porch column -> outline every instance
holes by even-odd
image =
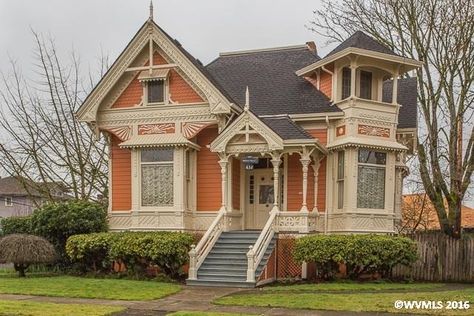
[[[357,62],[357,58],[353,58],[351,61],[350,65],[351,73],[351,94],[350,92],[351,98],[357,97],[356,96],[356,78]]]
[[[307,196],[308,176],[308,167],[311,161],[309,154],[308,154],[304,151],[301,157],[300,161],[302,165],[302,178],[303,176],[302,185],[302,195],[303,193],[302,200],[302,206],[300,211],[303,212],[308,212],[307,203]]]
[[[393,76],[392,96],[392,104],[397,104],[398,86],[399,68],[401,66],[397,66],[395,69]]]
[[[219,164],[221,168],[221,190],[222,194],[221,209],[222,210],[226,211],[227,197],[227,172],[228,160],[228,156],[224,154],[219,154],[220,157]]]
[[[279,211],[279,207],[278,206],[280,194],[279,193],[279,167],[281,163],[281,161],[280,154],[276,153],[272,155],[272,160],[271,160],[273,167],[274,188],[274,202],[273,206],[272,211]]]
[[[318,179],[319,173],[320,161],[319,157],[315,157],[314,162],[312,165],[313,170],[314,174],[314,203],[313,212],[318,213],[317,203],[318,201]]]

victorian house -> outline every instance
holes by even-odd
[[[357,32],[324,57],[320,57],[313,42],[295,46],[222,53],[210,64],[204,65],[155,23],[150,16],[85,101],[77,113],[77,118],[107,138],[110,148],[110,193],[109,214],[111,230],[167,230],[200,232],[204,235],[190,253],[189,284],[253,286],[279,278],[279,263],[291,260],[291,253],[278,248],[280,239],[308,234],[367,233],[395,233],[400,216],[403,178],[406,173],[404,158],[413,148],[417,125],[417,87],[415,78],[409,78],[408,73],[422,64],[418,61],[398,55],[362,32]],[[296,273],[303,277],[310,273],[311,267],[303,264]]]

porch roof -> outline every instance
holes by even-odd
[[[130,139],[119,144],[120,147],[125,148],[152,147],[164,147],[181,146],[190,147],[199,150],[201,147],[187,139],[182,134],[174,133],[172,134],[162,134],[144,135],[140,135],[132,136]]]
[[[327,145],[328,150],[336,150],[341,148],[354,146],[355,147],[364,147],[376,149],[385,149],[399,151],[405,151],[409,149],[407,147],[397,142],[386,139],[377,139],[365,137],[356,137],[350,136],[338,140]]]

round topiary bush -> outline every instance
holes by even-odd
[[[22,234],[12,234],[1,238],[0,241],[0,261],[11,263],[13,263],[15,269],[18,273],[20,277],[25,277],[25,272],[29,265],[39,263],[50,263],[56,261],[56,252],[53,245],[44,238],[32,235]]]

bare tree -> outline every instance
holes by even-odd
[[[27,191],[31,193],[39,193],[47,199],[52,200],[56,198],[51,188],[59,185],[66,188],[75,199],[94,199],[100,196],[107,196],[107,169],[108,155],[106,141],[98,141],[94,132],[88,126],[75,121],[75,113],[91,86],[89,83],[84,87],[78,59],[73,53],[70,64],[63,63],[60,59],[53,40],[44,38],[33,31],[35,42],[35,55],[37,63],[33,66],[36,71],[34,75],[35,80],[29,80],[25,78],[15,62],[11,60],[12,70],[9,75],[2,74],[0,90],[0,105],[5,111],[0,114],[0,129],[5,137],[0,144],[0,154],[1,168],[10,175],[18,177]],[[86,81],[91,82],[90,76]]]
[[[417,71],[419,91],[418,99],[421,111],[423,133],[419,134],[418,157],[421,177],[425,190],[437,213],[442,230],[448,235],[459,238],[461,233],[461,208],[462,202],[471,183],[474,166],[474,133],[472,121],[474,96],[474,0],[350,0],[342,2],[329,0],[322,0],[323,6],[314,12],[314,20],[307,26],[317,33],[324,36],[330,41],[341,41],[357,30],[362,30],[401,55],[424,61],[423,67]]]

